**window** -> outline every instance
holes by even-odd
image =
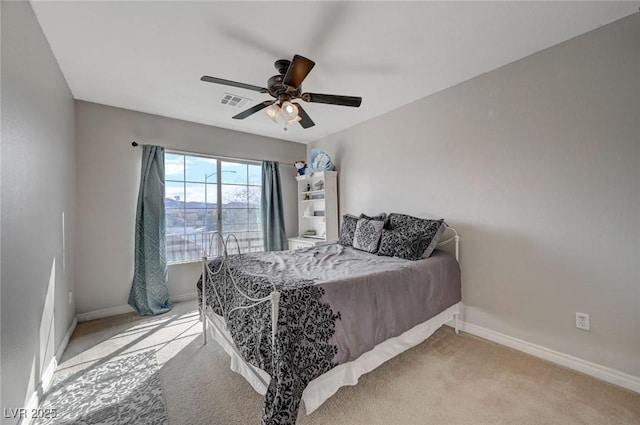
[[[231,161],[210,157],[189,155],[167,152],[165,156],[165,192],[166,252],[168,264],[200,260],[205,249],[213,255],[218,255],[218,246],[209,247],[213,232],[218,231],[225,237],[232,233],[237,237],[241,252],[254,252],[263,250],[263,243],[260,208],[262,167],[259,163]]]

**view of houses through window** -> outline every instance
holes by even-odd
[[[205,251],[212,255],[218,255],[219,246],[212,236],[215,231],[222,233],[225,238],[230,234],[234,234],[238,240],[242,252],[263,251],[263,244],[260,209],[261,187],[261,163],[233,161],[209,157],[166,152],[165,157],[165,206],[166,228],[166,252],[168,264],[199,260]],[[230,249],[232,253],[236,251],[234,242]]]

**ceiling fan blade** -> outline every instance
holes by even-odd
[[[253,85],[223,79],[214,77],[206,76],[202,76],[201,81],[231,86],[256,91],[263,93],[268,93],[268,89]]]
[[[301,119],[299,123],[304,129],[314,126],[315,124],[306,112],[299,103],[294,103],[298,109],[298,113]]]
[[[257,104],[250,108],[243,111],[236,115],[231,118],[236,119],[243,119],[275,103],[275,100],[270,100]]]
[[[302,56],[298,55],[294,55],[293,59],[286,72],[283,81],[284,84],[295,88],[298,88],[314,66],[315,62]]]
[[[299,97],[307,102],[316,103],[321,103],[353,107],[358,107],[361,105],[362,99],[361,97],[347,96],[334,95],[328,94],[308,93],[304,93]]]

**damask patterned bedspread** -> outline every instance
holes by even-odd
[[[229,270],[239,287],[249,295],[257,298],[269,295],[273,287],[267,278],[252,275],[269,275],[281,293],[275,346],[272,350],[270,302],[253,308],[236,310],[228,316],[227,325],[236,346],[247,362],[264,370],[271,376],[262,417],[262,425],[295,425],[302,393],[309,382],[339,364],[353,360],[386,339],[399,335],[460,301],[460,269],[453,255],[437,250],[429,258],[416,261],[380,256],[335,244],[297,250],[236,255],[228,256]],[[219,296],[215,295],[210,281],[206,287],[208,305],[221,316],[220,302],[232,307],[249,304],[247,300],[238,294],[228,278],[219,273],[214,280]],[[213,270],[219,270],[222,259],[217,257],[208,266]],[[201,297],[201,278],[197,285]]]

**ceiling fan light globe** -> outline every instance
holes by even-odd
[[[271,120],[277,123],[280,113],[280,107],[276,104],[274,104],[265,109],[265,112]]]
[[[297,107],[292,103],[288,101],[284,101],[281,108],[281,113],[283,117],[286,121],[295,121],[298,116],[299,111]]]
[[[288,115],[292,115],[294,113],[295,109],[295,108],[292,104],[288,104],[285,106],[285,110]]]

